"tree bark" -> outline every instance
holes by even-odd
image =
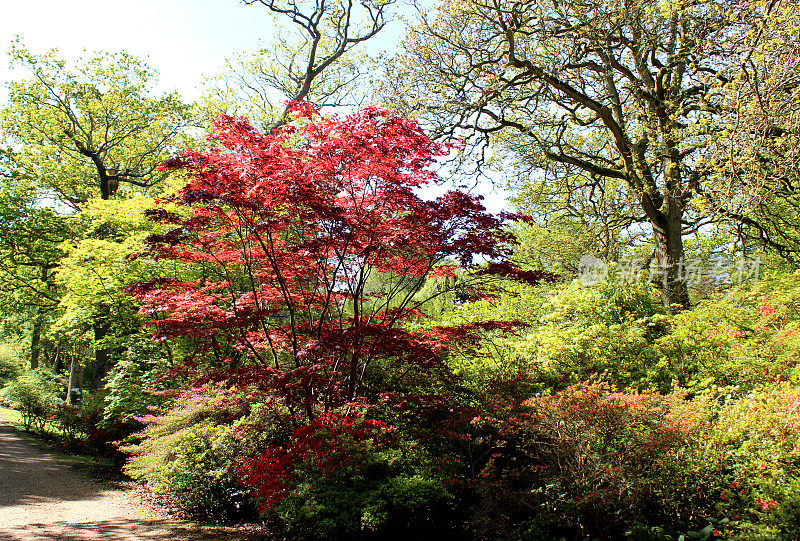
[[[39,310],[35,319],[32,332],[30,346],[31,352],[30,367],[33,370],[39,367],[39,359],[41,351],[41,343],[42,321],[43,316]]]
[[[41,352],[41,337],[44,317],[46,310],[40,306],[37,309],[32,332],[30,345],[31,351],[30,367],[35,370],[39,365],[39,359]],[[51,286],[49,282],[50,276],[49,269],[53,267],[44,263],[40,268],[40,279],[44,284],[48,290]]]
[[[95,342],[95,361],[93,381],[93,389],[100,389],[104,385],[107,374],[110,369],[112,349],[107,347],[100,347],[97,344],[110,334],[110,323],[99,320],[105,316],[99,316],[93,325]]]
[[[71,358],[69,376],[67,390],[67,403],[71,405],[76,404],[80,395],[75,390],[81,391],[82,385],[82,378],[80,358],[80,354],[72,353]]]
[[[52,370],[55,372],[59,372],[63,366],[62,344],[59,343],[56,347],[55,354],[52,363]]]
[[[664,295],[664,304],[679,310],[689,308],[689,297],[687,283],[685,279],[685,272],[684,249],[682,238],[682,211],[677,201],[669,201],[664,217],[659,225],[653,225],[656,248],[657,266],[657,272],[653,273],[654,280],[662,290]]]

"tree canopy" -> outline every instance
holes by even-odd
[[[142,313],[150,317],[159,340],[188,336],[215,355],[222,377],[254,385],[280,399],[295,421],[312,419],[359,399],[377,400],[378,393],[396,388],[402,378],[438,370],[440,351],[448,341],[473,335],[476,325],[414,332],[400,324],[420,315],[420,307],[430,299],[414,297],[427,276],[438,274],[453,275],[457,267],[473,268],[479,255],[491,258],[509,255],[512,236],[500,226],[511,216],[496,217],[486,213],[478,198],[453,190],[431,202],[419,198],[416,189],[440,181],[428,167],[446,148],[429,140],[416,124],[370,107],[350,116],[313,119],[315,112],[308,104],[296,103],[292,110],[296,118],[312,120],[304,125],[290,124],[262,135],[245,121],[219,116],[211,140],[217,145],[204,152],[193,152],[169,165],[188,168],[189,182],[178,194],[174,202],[192,209],[189,218],[158,208],[150,214],[158,220],[176,225],[170,232],[149,237],[149,255],[198,265],[203,277],[196,282],[154,280],[129,287],[142,303]],[[510,265],[497,262],[478,270],[481,275],[500,274],[536,282],[548,276],[543,273],[518,273]],[[379,273],[386,278],[369,287],[370,277]]]
[[[546,175],[592,191],[593,198],[602,198],[608,180],[620,181],[636,204],[624,216],[652,226],[659,266],[663,269],[663,286],[668,302],[688,306],[687,290],[680,275],[684,256],[683,235],[703,225],[710,215],[694,206],[716,174],[699,158],[719,131],[718,119],[727,99],[720,86],[738,75],[741,66],[724,45],[749,36],[766,10],[763,6],[712,1],[667,3],[645,0],[623,3],[526,1],[522,2],[447,0],[430,12],[421,13],[419,22],[411,28],[403,52],[389,68],[388,95],[409,112],[418,113],[440,133],[467,136],[478,147],[492,143]]]
[[[61,203],[75,208],[92,197],[110,198],[118,193],[146,192],[164,179],[157,167],[180,146],[181,135],[192,119],[192,110],[176,93],[153,98],[156,72],[142,61],[124,52],[105,53],[68,62],[60,58],[55,50],[39,56],[16,41],[11,53],[13,61],[31,74],[31,78],[13,82],[9,86],[9,103],[2,111],[2,125],[8,137],[19,146],[18,164],[44,188],[51,190]]]

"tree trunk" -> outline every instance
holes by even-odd
[[[80,394],[80,390],[82,387],[82,369],[79,354],[73,353],[71,357],[69,376],[67,390],[67,403],[71,405],[75,404],[79,402]]]
[[[685,274],[684,249],[682,235],[682,212],[677,202],[672,201],[664,214],[664,218],[659,225],[653,225],[656,246],[657,266],[655,272],[651,273],[652,280],[662,289],[664,296],[664,304],[679,310],[689,308],[689,297]]]
[[[41,342],[42,322],[43,316],[40,311],[37,311],[37,315],[34,321],[30,345],[31,356],[30,359],[30,367],[32,370],[38,368],[39,364],[39,359],[41,351]]]
[[[63,363],[62,346],[63,345],[59,343],[56,347],[56,349],[52,364],[52,370],[57,373],[61,370]]]
[[[112,349],[107,347],[102,347],[98,345],[109,333],[111,326],[109,322],[99,321],[107,316],[99,316],[93,325],[95,342],[95,361],[93,383],[93,389],[100,389],[104,385],[107,374],[110,369]]]
[[[45,311],[40,305],[37,310],[32,331],[30,346],[31,350],[31,354],[30,365],[31,369],[36,369],[39,365],[39,359],[41,352],[41,337],[45,314]],[[50,275],[48,270],[52,267],[48,265],[42,265],[40,268],[40,280],[44,283],[46,288],[50,289],[51,285],[49,282]]]

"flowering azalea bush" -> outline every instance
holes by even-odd
[[[122,450],[131,455],[123,470],[133,478],[145,481],[154,492],[176,495],[183,509],[191,513],[222,520],[235,520],[252,516],[254,509],[246,489],[238,482],[234,470],[243,445],[234,437],[233,423],[245,414],[245,402],[239,393],[207,387],[184,391],[172,401],[171,407],[164,407],[138,419],[144,426]]]
[[[696,431],[694,420],[682,407],[681,396],[615,392],[609,384],[600,380],[591,380],[568,387],[555,395],[535,397],[525,402],[524,409],[499,419],[479,418],[475,422],[496,424],[506,443],[499,446],[478,477],[478,493],[482,495],[475,525],[492,538],[515,525],[519,536],[526,530],[530,536],[544,538],[571,537],[618,538],[637,523],[673,523],[696,502],[692,480],[685,477],[681,455]]]
[[[733,392],[741,395],[777,381],[800,382],[800,274],[790,274],[762,281],[752,286],[742,286],[677,316],[671,333],[658,341],[664,357],[680,371],[677,384],[700,391],[714,387],[728,387]]]
[[[702,433],[703,445],[697,449],[697,466],[714,473],[711,491],[715,498],[714,514],[730,519],[723,530],[729,538],[742,539],[788,538],[800,531],[800,523],[797,512],[800,507],[800,389],[786,384],[776,384],[769,388],[751,392],[739,398],[710,392],[697,400],[706,400],[708,422]]]

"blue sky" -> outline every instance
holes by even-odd
[[[255,49],[269,41],[274,21],[265,7],[258,4],[247,6],[240,0],[36,0],[31,2],[5,2],[0,11],[0,35],[3,57],[0,61],[0,80],[9,80],[7,49],[14,35],[21,35],[26,46],[37,53],[55,47],[66,57],[81,54],[82,50],[125,49],[136,56],[148,57],[149,63],[160,71],[161,88],[177,89],[188,98],[197,98],[197,88],[203,77],[219,71],[225,57],[236,51]],[[381,46],[390,48],[399,33],[399,22],[387,28]]]

